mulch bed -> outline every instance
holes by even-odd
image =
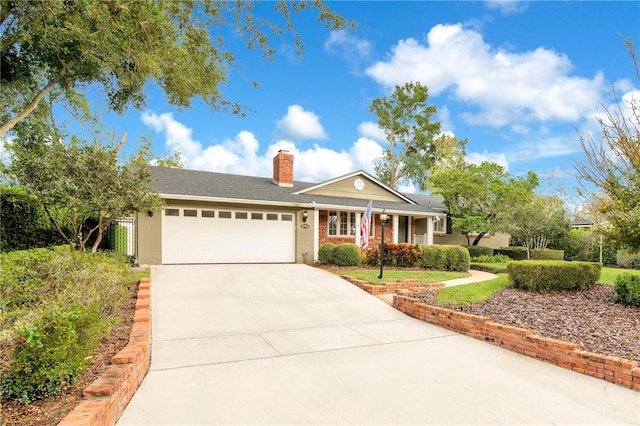
[[[0,408],[0,424],[8,426],[48,426],[57,424],[83,399],[82,391],[110,366],[112,357],[128,343],[134,317],[138,282],[131,282],[129,286],[130,292],[116,316],[121,320],[113,325],[109,333],[104,336],[94,355],[93,361],[75,383],[65,388],[60,396],[40,401],[36,401],[27,406],[14,401],[2,401]]]
[[[423,291],[415,294],[415,297],[428,304],[445,307],[476,315],[486,316],[499,323],[533,330],[539,335],[579,344],[583,350],[633,360],[640,362],[640,308],[629,307],[614,302],[615,292],[613,286],[602,284],[592,284],[582,291],[567,291],[540,293],[528,292],[511,287],[503,288],[491,298],[481,303],[459,306],[444,305],[435,302],[436,291]]]

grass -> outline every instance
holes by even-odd
[[[603,267],[601,273],[600,278],[597,282],[601,283],[613,285],[615,282],[616,277],[620,274],[625,272],[640,275],[640,270],[634,270],[617,268]]]
[[[494,279],[481,282],[443,288],[437,293],[436,302],[453,305],[461,305],[481,302],[490,298],[499,290],[510,285],[508,275],[504,274]]]
[[[380,285],[385,283],[392,282],[402,279],[417,279],[422,283],[428,283],[439,282],[459,278],[463,278],[470,275],[465,272],[428,271],[404,270],[385,270],[382,279],[378,279],[379,270],[369,269],[357,269],[355,270],[344,271],[344,275],[349,275],[368,282],[374,285]]]
[[[130,280],[133,281],[138,281],[142,278],[150,278],[150,272],[145,270],[138,270],[134,272],[130,272]]]

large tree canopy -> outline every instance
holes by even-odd
[[[636,90],[635,95],[619,100],[615,109],[605,109],[604,113],[597,119],[601,129],[601,137],[595,137],[588,133],[580,137],[586,160],[575,165],[578,176],[582,183],[582,194],[586,196],[594,208],[596,215],[603,218],[608,223],[601,229],[614,242],[640,252],[640,97]],[[637,54],[630,41],[626,42],[636,70],[636,75],[640,81],[640,74]]]
[[[434,172],[430,177],[433,193],[442,195],[452,221],[452,226],[461,230],[463,234],[475,233],[479,234],[473,243],[476,246],[484,234],[491,231],[505,231],[509,211],[518,206],[530,202],[534,194],[533,190],[538,186],[538,177],[531,171],[526,178],[511,176],[501,165],[485,162],[480,165],[466,163],[459,167],[442,168]]]
[[[283,19],[281,25],[255,16],[255,1],[131,0],[2,0],[0,12],[0,85],[1,117],[0,138],[35,110],[46,96],[55,89],[72,100],[87,83],[102,85],[112,111],[121,112],[130,106],[140,108],[145,105],[145,84],[152,79],[164,91],[170,104],[180,107],[189,107],[194,97],[199,97],[213,109],[230,109],[234,112],[242,112],[242,107],[221,96],[220,87],[226,80],[229,67],[234,65],[234,54],[226,50],[221,32],[224,27],[235,28],[238,34],[245,38],[249,49],[260,49],[268,60],[275,52],[269,36],[281,37],[287,32],[292,34],[299,53],[303,52],[302,44],[292,22],[292,14],[311,8],[318,13],[318,20],[333,30],[354,25],[334,12],[321,0],[303,1],[278,0],[273,6]]]
[[[428,104],[428,88],[418,83],[409,82],[401,86],[396,86],[394,92],[388,97],[382,97],[373,100],[368,110],[378,117],[378,125],[384,132],[388,145],[375,167],[377,178],[394,189],[401,183],[413,183],[424,190],[428,185],[428,177],[432,167],[436,164],[446,164],[456,161],[448,158],[454,158],[463,152],[466,141],[460,141],[450,136],[440,135],[440,123],[431,120],[436,111],[436,107]]]

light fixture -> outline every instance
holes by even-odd
[[[307,210],[304,210],[302,213],[302,217],[303,223],[307,223],[306,222],[308,218],[309,214]]]
[[[383,211],[380,215],[381,227],[381,240],[379,252],[380,252],[380,261],[379,259],[380,267],[380,271],[378,279],[382,279],[383,275],[384,261],[385,241],[384,243],[385,231],[385,225],[388,219],[388,216],[383,209]]]
[[[386,223],[388,219],[388,215],[386,213],[382,212],[380,215],[380,219],[382,223]]]
[[[150,217],[153,217],[154,213],[152,210],[148,210],[147,214],[149,218]]]

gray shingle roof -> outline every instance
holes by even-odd
[[[256,177],[210,172],[150,166],[148,169],[153,177],[151,185],[167,199],[172,196],[217,199],[225,199],[240,202],[247,201],[263,201],[270,204],[294,205],[299,206],[306,205],[310,207],[314,204],[328,206],[366,208],[368,200],[362,199],[293,193],[318,184],[296,181],[292,187],[284,187],[274,184],[271,178]],[[390,211],[404,211],[408,213],[441,213],[447,209],[442,203],[441,197],[417,194],[411,194],[405,193],[404,195],[417,203],[378,201],[374,200],[373,204],[374,210],[386,209]]]

